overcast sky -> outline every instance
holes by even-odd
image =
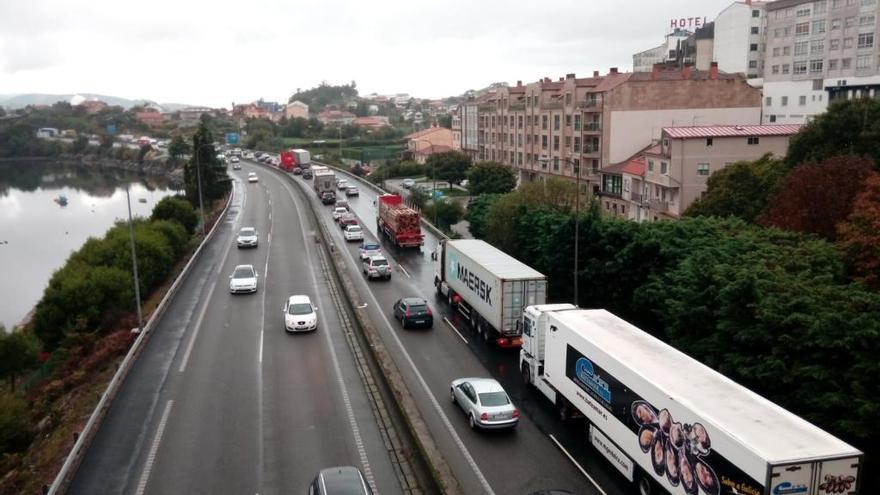
[[[154,0],[135,2],[121,0],[0,0],[0,93],[98,93],[129,98],[144,98],[166,103],[184,103],[219,107],[259,99],[284,101],[299,88],[306,89],[325,81],[334,84],[356,81],[360,94],[405,92],[417,97],[434,98],[455,95],[496,82],[533,81],[545,76],[557,78],[573,71],[579,76],[614,67],[631,71],[632,53],[658,45],[669,30],[670,18],[705,16],[710,21],[733,0],[555,0],[519,1],[453,0],[426,2],[415,0],[259,0],[196,2],[189,0]]]

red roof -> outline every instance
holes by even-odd
[[[735,125],[725,126],[721,125],[713,126],[675,127],[664,127],[662,131],[672,138],[678,139],[689,138],[755,136],[790,136],[798,133],[803,126],[800,124],[774,124],[770,125]]]
[[[646,168],[645,156],[638,156],[625,164],[622,170],[623,173],[639,176],[644,176]]]
[[[405,138],[410,140],[419,138],[426,135],[439,131],[446,129],[442,127],[429,127],[429,128],[418,131],[405,136]]]

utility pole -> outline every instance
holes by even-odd
[[[128,211],[130,240],[131,247],[135,294],[138,322],[138,332],[142,331],[143,327],[143,321],[139,285],[138,268],[136,252],[133,223],[130,199],[129,184],[126,182],[126,191]]]

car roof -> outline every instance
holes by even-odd
[[[350,494],[352,489],[356,488],[363,493],[367,493],[365,482],[360,472],[357,468],[350,466],[342,466],[340,467],[326,468],[319,471],[319,476],[327,494],[331,495],[339,493]]]
[[[477,393],[498,392],[504,392],[503,388],[494,378],[465,378],[461,380],[471,384]]]
[[[381,245],[377,243],[364,243],[361,245],[361,249],[366,249],[364,250],[371,249],[380,249]]]
[[[383,255],[379,254],[375,255],[373,255],[369,256],[369,259],[372,260],[386,260],[387,262],[387,258]]]
[[[247,226],[245,227],[241,227],[240,232],[247,230],[256,230],[255,227]]]
[[[404,303],[408,305],[415,304],[422,304],[427,305],[427,300],[423,298],[417,297],[407,297],[402,299]]]
[[[254,269],[254,266],[251,264],[243,264],[241,265],[237,265],[235,268],[236,270],[240,268],[247,268]]]
[[[352,224],[350,225],[346,225],[346,230],[351,229],[356,229],[360,230],[361,229],[360,225],[356,224]]]
[[[288,300],[288,304],[312,303],[311,302],[309,296],[305,295],[291,295]]]

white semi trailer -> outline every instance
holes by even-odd
[[[562,416],[583,415],[588,421],[588,440],[610,463],[634,484],[642,495],[666,492],[677,495],[806,495],[857,494],[863,453],[812,424],[756,394],[605,310],[582,310],[568,304],[528,306],[523,314],[523,342],[520,354],[521,376],[557,405]]]

